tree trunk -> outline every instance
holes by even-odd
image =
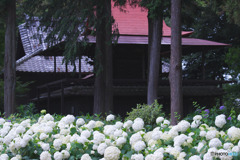
[[[7,21],[6,25],[5,42],[5,47],[4,66],[4,108],[5,116],[7,117],[11,114],[15,112],[15,107],[16,109],[15,102],[15,95],[16,75],[16,29],[16,2],[15,0],[11,0],[11,2],[8,2],[7,11]]]
[[[105,93],[105,112],[110,113],[108,112],[113,111],[113,79],[112,60],[112,37],[112,32],[111,13],[111,0],[105,0],[105,4],[106,10],[105,8],[106,14],[105,12],[106,16],[105,35],[105,71]]]
[[[162,23],[163,19],[161,14],[158,18],[155,18],[149,21],[152,24],[148,26],[153,28],[151,29],[153,30],[149,29],[149,51],[149,66],[148,81],[148,85],[147,102],[150,106],[157,98],[159,74],[160,58],[161,43],[162,33]]]
[[[183,103],[182,82],[182,64],[181,57],[182,59],[181,42],[181,0],[171,0],[171,46],[170,67],[170,71],[169,76],[171,95],[171,122],[173,125],[177,124],[178,118],[177,116],[176,118],[176,114],[182,118],[183,112]]]
[[[104,4],[104,0],[100,0],[102,1],[101,3],[99,2],[97,6],[97,11],[96,13],[98,21],[97,23],[96,34],[96,39],[95,58],[94,66],[95,74],[94,93],[94,104],[93,113],[98,113],[96,114],[102,113],[104,112],[105,98],[105,81],[104,83],[105,77],[105,49],[104,51],[105,45],[105,22],[103,16],[104,18],[104,9],[101,7],[104,7],[100,4]]]

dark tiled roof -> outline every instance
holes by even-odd
[[[48,47],[47,43],[44,43],[45,38],[47,37],[47,33],[40,30],[38,30],[39,23],[36,19],[36,21],[27,27],[26,28],[26,23],[19,25],[19,30],[24,50],[24,51],[26,55],[18,60],[17,59],[16,66],[16,70],[22,72],[54,72],[54,57],[44,56],[37,56],[38,54],[39,53],[47,49]],[[93,72],[93,66],[88,62],[92,62],[92,60],[86,56],[83,56],[81,60],[81,72]],[[63,56],[57,56],[56,59],[56,72],[66,72],[66,69],[65,64],[62,64]],[[74,70],[74,66],[69,64],[67,67],[68,68],[68,72],[72,72]],[[78,58],[75,62],[76,68],[76,72],[79,72],[78,63],[79,65],[79,61]]]

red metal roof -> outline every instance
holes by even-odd
[[[228,44],[222,43],[206,40],[194,38],[187,38],[183,37],[182,40],[182,45],[185,46],[231,46]],[[148,44],[148,37],[144,36],[127,36],[121,35],[123,36],[120,36],[117,43],[120,44]],[[162,37],[161,45],[171,45],[171,37]],[[96,42],[95,37],[91,36],[89,36],[89,41],[90,43],[94,43]]]
[[[148,27],[147,10],[141,7],[132,7],[129,5],[125,5],[127,6],[122,9],[125,11],[120,11],[120,7],[115,6],[114,7],[112,3],[112,14],[118,27],[120,35],[137,35],[148,36]],[[163,20],[163,36],[171,36],[171,28],[167,26],[165,22]],[[182,35],[185,36],[189,35],[193,33],[192,31],[182,31]]]

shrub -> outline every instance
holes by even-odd
[[[132,108],[132,111],[127,113],[127,115],[126,119],[129,120],[133,120],[139,117],[142,118],[146,126],[147,125],[151,125],[155,124],[155,120],[159,117],[161,116],[164,117],[165,115],[163,111],[162,110],[162,105],[158,104],[157,99],[152,105],[142,104],[137,104],[137,106],[136,108]]]

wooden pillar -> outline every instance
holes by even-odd
[[[37,98],[36,107],[39,107],[39,99],[40,101],[39,96],[39,92],[40,90],[37,86],[37,91],[36,96]]]
[[[56,73],[56,56],[54,56],[54,73]]]
[[[79,79],[83,78],[82,77],[81,72],[81,59],[82,57],[83,56],[79,55],[79,67],[78,65],[79,69]]]
[[[202,65],[202,78],[204,81],[206,77],[205,76],[205,52],[207,51],[202,51],[202,63],[201,61]]]
[[[64,110],[64,85],[62,81],[61,83],[61,114],[63,114]]]
[[[162,71],[162,67],[163,63],[162,62],[162,57],[160,52],[160,60],[159,73],[159,80],[162,80],[162,74],[163,76]]]
[[[50,112],[50,99],[51,93],[49,85],[47,85],[48,97],[47,108],[47,112],[51,113]]]
[[[68,66],[66,61],[65,64],[66,73],[68,73]]]
[[[145,61],[145,53],[143,53],[142,58],[142,77],[144,81],[146,78],[146,69],[145,64],[146,66]]]

